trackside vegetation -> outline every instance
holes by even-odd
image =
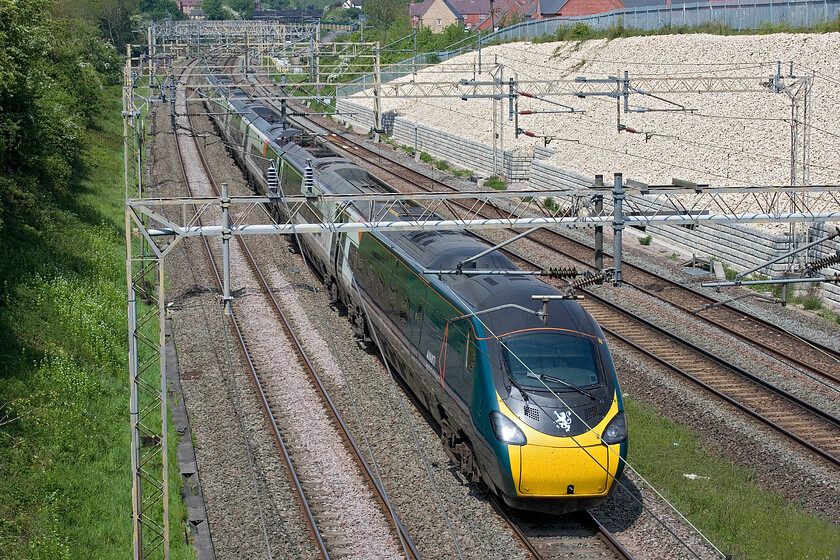
[[[633,398],[625,398],[628,421],[630,446],[628,462],[714,543],[722,552],[740,560],[799,560],[807,558],[833,560],[840,551],[840,526],[805,512],[778,494],[761,488],[754,472],[723,459],[708,447],[712,442],[704,441],[698,433],[667,420],[654,408]]]
[[[80,21],[53,16],[49,3],[29,0],[0,0],[0,307],[0,506],[0,559],[126,558],[131,555],[132,537],[128,389],[122,126],[119,82],[122,63],[114,48],[100,38],[99,30]],[[173,558],[192,558],[192,550],[183,543],[178,488],[171,486]]]

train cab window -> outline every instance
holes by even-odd
[[[550,387],[564,388],[565,384],[549,380],[547,377],[556,378],[579,387],[593,386],[599,383],[598,350],[596,346],[597,342],[590,337],[547,330],[502,337],[504,361],[507,369],[520,385],[527,388],[545,389],[544,383]],[[541,379],[534,377],[540,375],[548,376]]]

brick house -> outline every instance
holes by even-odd
[[[203,0],[178,0],[177,4],[181,12],[190,15],[193,9],[199,8]]]
[[[564,16],[567,17],[597,14],[625,8],[627,7],[622,0],[538,0],[538,5],[537,9],[532,17],[539,19]],[[663,5],[665,0],[662,0]]]
[[[445,27],[454,24],[459,24],[471,29],[489,17],[490,13],[490,0],[425,0],[424,2],[409,4],[409,12],[412,26],[422,25],[430,28],[433,33],[441,33]]]
[[[412,26],[422,25],[428,27],[435,33],[441,33],[445,27],[454,24],[462,25],[468,30],[488,30],[493,24],[497,25],[507,18],[515,17],[528,18],[534,11],[538,0],[494,0],[491,5],[491,0],[426,0],[421,3],[415,3],[409,4],[409,13]],[[491,6],[493,13],[491,18]]]

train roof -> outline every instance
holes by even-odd
[[[231,106],[270,139],[284,146],[278,146],[287,158],[301,169],[311,165],[321,185],[328,185],[331,192],[338,194],[354,194],[397,191],[356,164],[339,155],[315,137],[300,135],[291,143],[276,141],[301,134],[297,129],[289,129],[277,124],[275,111],[261,104],[246,100],[230,99]],[[442,274],[437,280],[450,289],[463,307],[475,310],[491,309],[502,303],[513,303],[535,311],[542,310],[542,301],[530,299],[534,295],[560,295],[560,290],[534,277],[493,274],[482,275]],[[487,250],[489,244],[469,232],[454,230],[415,230],[415,231],[378,232],[425,270],[454,270],[463,261]],[[576,302],[568,300],[549,301],[547,325],[587,333],[600,332],[592,319]],[[479,316],[493,333],[499,334],[534,328],[537,320],[533,314],[509,307]],[[392,214],[394,220],[442,219],[416,202],[406,201],[396,205],[373,204],[374,215]],[[506,271],[518,269],[511,261],[497,250],[463,266],[464,270]],[[372,219],[370,206],[359,204],[356,209],[367,219]]]
[[[536,311],[542,309],[542,302],[531,300],[532,295],[560,295],[558,289],[532,276],[517,276],[493,274],[481,275],[441,274],[438,281],[448,287],[465,308],[476,310],[492,308],[501,302],[517,304]],[[417,264],[421,270],[453,270],[463,261],[487,250],[491,245],[470,232],[455,230],[414,230],[410,231],[378,232],[377,236],[384,238]],[[286,149],[300,160],[309,156],[312,167],[319,173],[319,181],[336,194],[348,194],[378,192],[396,192],[393,188],[350,161],[337,155],[326,147],[313,148],[291,145]],[[555,326],[592,333],[592,320],[576,302],[555,300],[549,303],[548,326]],[[535,327],[535,315],[509,308],[481,317],[495,333]],[[393,220],[442,219],[416,202],[407,201],[403,203],[387,206],[375,203],[373,212],[378,215],[388,212]],[[463,270],[515,271],[518,267],[499,251],[494,251],[464,265]],[[369,207],[360,205],[356,207],[366,219],[371,219]]]
[[[530,276],[495,276],[487,275],[447,281],[455,294],[471,303],[474,310],[491,309],[505,303],[513,303],[534,311],[541,311],[543,306],[542,301],[530,299],[535,295],[559,295],[560,291],[545,282]],[[574,300],[550,300],[547,307],[548,315],[544,326],[551,328],[558,328],[590,334],[600,333],[590,315]],[[508,307],[480,315],[480,319],[491,331],[497,335],[532,329],[542,325],[542,320],[532,314],[513,308]]]

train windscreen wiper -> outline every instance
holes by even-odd
[[[508,371],[507,368],[503,368],[512,385],[517,388],[524,399],[527,402],[529,399],[527,392],[523,388],[516,380],[513,374]]]
[[[574,384],[562,379],[542,374],[537,374],[527,370],[526,374],[527,376],[541,380],[546,380],[558,383],[564,385],[590,397],[591,399],[596,400],[596,398],[593,394],[586,390]]]

